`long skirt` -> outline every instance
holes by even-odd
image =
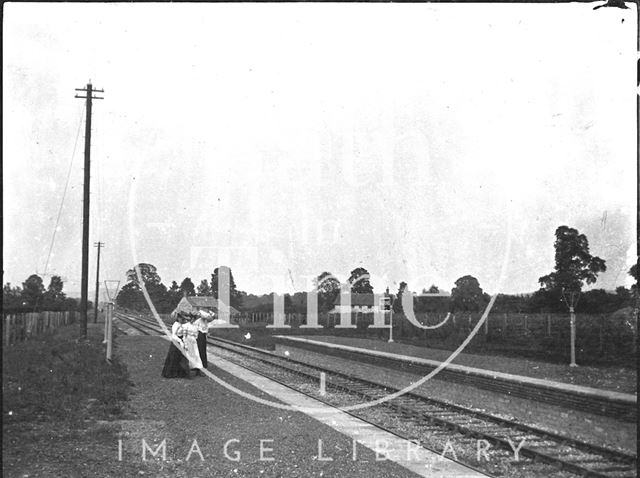
[[[198,331],[197,343],[199,354],[203,367],[203,368],[207,368],[208,364],[206,346],[206,340],[207,334]]]
[[[189,377],[189,366],[188,361],[179,348],[172,342],[171,343],[164,365],[162,372],[162,377],[168,378],[185,377]]]
[[[200,369],[204,367],[200,359],[196,336],[189,335],[184,337],[185,348],[187,353],[187,357],[189,360],[189,365],[190,369]]]

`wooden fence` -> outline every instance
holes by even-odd
[[[71,324],[75,322],[75,312],[71,311],[51,312],[47,310],[42,312],[27,313],[5,314],[3,317],[3,344],[7,346],[53,330],[63,325]]]

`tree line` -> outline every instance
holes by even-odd
[[[608,313],[632,305],[637,296],[637,284],[628,289],[621,285],[613,292],[597,289],[582,292],[583,287],[596,282],[598,274],[606,270],[606,264],[604,260],[589,253],[589,245],[586,236],[567,226],[559,226],[555,234],[555,270],[539,279],[540,289],[532,294],[498,295],[491,311],[498,313],[567,312],[567,296],[580,294],[575,304],[577,313]],[[141,291],[140,278],[144,281],[150,297],[158,311],[167,313],[174,309],[183,296],[213,296],[218,299],[218,276],[224,270],[228,274],[231,306],[243,312],[269,312],[273,310],[274,294],[253,295],[237,289],[231,270],[225,266],[214,269],[210,279],[202,279],[197,287],[189,276],[184,278],[179,285],[175,280],[168,289],[162,282],[155,266],[145,263],[138,265],[127,272],[128,281],[118,296],[117,303],[124,307],[141,310],[147,309],[148,305]],[[456,280],[450,296],[442,295],[434,296],[441,290],[435,283],[412,298],[414,309],[417,313],[430,312],[477,312],[483,310],[490,301],[490,296],[482,289],[478,280],[473,275],[465,275]],[[341,291],[340,281],[330,272],[324,271],[314,279],[314,288],[317,294],[319,312],[327,312],[333,309]],[[347,285],[352,293],[370,294],[374,292],[367,269],[359,266],[350,272]],[[293,294],[284,294],[285,313],[307,313],[307,291]],[[398,299],[407,291],[407,282],[401,282],[397,292],[391,294],[388,289],[385,293],[392,301],[394,312],[402,312],[402,301]],[[628,271],[637,280],[637,265]]]
[[[38,274],[32,274],[22,283],[22,287],[18,286],[14,286],[8,282],[3,285],[3,302],[2,307],[3,313],[24,312],[53,311],[74,311],[79,309],[79,300],[67,297],[63,290],[64,284],[60,276],[55,275],[51,277],[49,285],[45,288],[43,280]]]
[[[636,282],[630,289],[620,286],[613,292],[597,289],[582,292],[583,286],[595,284],[598,274],[606,270],[605,260],[589,254],[589,245],[586,236],[567,226],[559,226],[555,234],[555,270],[539,279],[540,289],[532,294],[498,295],[491,311],[499,313],[520,312],[567,312],[567,297],[577,297],[576,313],[607,313],[632,305],[637,298],[637,264],[629,270]],[[142,282],[156,310],[161,313],[170,313],[184,296],[212,296],[219,299],[218,283],[221,275],[227,278],[229,285],[230,305],[241,312],[269,312],[273,311],[274,293],[255,295],[237,289],[231,269],[225,265],[215,268],[209,278],[201,279],[197,286],[190,277],[185,277],[179,284],[174,279],[169,287],[163,284],[156,267],[148,263],[141,263],[126,271],[127,282],[116,297],[117,306],[135,310],[149,310],[141,286]],[[19,288],[7,283],[3,289],[3,310],[77,310],[79,301],[65,297],[63,283],[59,276],[53,276],[49,285],[45,290],[41,277],[33,273]],[[490,296],[483,291],[477,278],[471,275],[465,275],[456,280],[449,296],[433,296],[441,290],[435,283],[412,298],[416,313],[433,312],[475,312],[483,310],[490,301]],[[327,312],[333,309],[341,291],[340,281],[330,272],[324,271],[314,279],[314,288],[317,294],[319,312]],[[346,285],[352,293],[370,294],[374,292],[367,269],[359,266],[351,271]],[[284,295],[285,313],[307,313],[307,291]],[[391,298],[394,312],[402,312],[402,301],[398,299],[407,291],[407,282],[401,282],[395,294],[387,289],[384,294]]]

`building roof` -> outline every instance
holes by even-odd
[[[440,292],[432,293],[421,293],[416,295],[416,297],[423,298],[450,298],[451,294],[445,291],[438,291]]]
[[[195,307],[210,307],[217,308],[218,304],[216,298],[212,296],[186,296],[185,298],[189,304]]]
[[[214,296],[187,296],[183,298],[193,307],[206,308],[211,308],[218,312],[219,307],[218,300]],[[239,314],[239,311],[234,308],[230,306],[229,309],[229,313],[234,314]]]

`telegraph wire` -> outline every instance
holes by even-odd
[[[70,162],[67,176],[62,198],[53,231],[51,242],[44,269],[43,278],[46,274],[52,251],[64,203],[69,183],[78,142],[79,136],[83,122],[84,111],[86,106],[83,103],[81,114],[73,150]]]

